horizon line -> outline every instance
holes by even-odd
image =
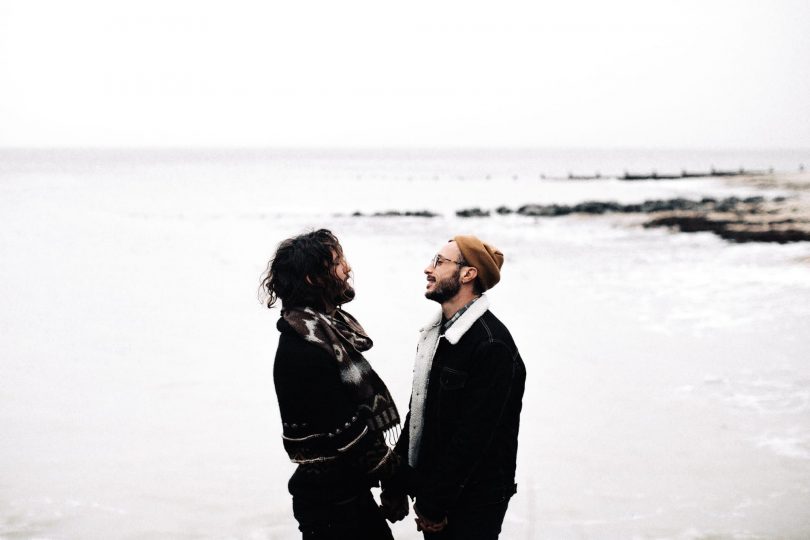
[[[533,146],[529,145],[495,146],[478,145],[460,146],[447,145],[419,146],[382,145],[378,146],[300,145],[149,145],[0,145],[0,151],[173,151],[196,152],[268,152],[313,153],[317,152],[338,153],[365,152],[437,152],[509,152],[556,151],[601,151],[698,152],[758,152],[783,151],[810,152],[810,147],[790,146],[779,147],[725,146],[681,146]]]

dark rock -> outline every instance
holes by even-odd
[[[677,210],[697,210],[701,208],[701,204],[699,202],[687,199],[681,198],[677,198],[669,201],[673,208]]]
[[[475,208],[458,210],[456,213],[457,216],[466,218],[471,217],[489,217],[490,213],[488,210],[483,210],[477,207]]]
[[[410,211],[406,211],[390,210],[383,212],[376,212],[372,215],[375,217],[425,217],[429,218],[439,216],[435,213],[427,210]]]
[[[533,217],[554,217],[568,214],[572,212],[572,208],[564,205],[558,205],[554,204],[550,205],[542,205],[531,204],[520,207],[516,212],[521,215]]]
[[[528,216],[538,216],[542,215],[543,210],[545,207],[541,205],[533,204],[528,204],[522,206],[518,208],[517,213],[521,215]]]
[[[670,227],[674,227],[683,232],[706,232],[704,231],[718,232],[726,226],[728,222],[711,219],[707,216],[703,215],[671,215],[653,219],[644,225],[645,228],[658,227],[665,226]]]
[[[741,199],[734,197],[730,197],[720,201],[715,205],[715,209],[720,212],[732,212],[736,211]]]
[[[783,220],[776,222],[746,222],[741,220],[691,213],[693,214],[678,214],[665,216],[653,219],[644,225],[645,228],[665,226],[676,228],[682,232],[711,232],[724,239],[739,243],[752,242],[773,242],[781,244],[802,241],[810,241],[810,227],[802,228],[801,224],[794,223],[789,220]]]
[[[496,212],[500,215],[508,215],[513,213],[513,210],[505,206],[501,206],[496,209]]]
[[[617,203],[610,202],[587,201],[573,206],[570,211],[577,213],[602,214],[609,212],[621,212],[623,207]]]
[[[572,207],[572,212],[577,213],[602,214],[606,212],[605,206],[602,203],[593,201],[589,201],[577,204]]]
[[[754,228],[742,226],[729,226],[719,231],[718,235],[725,239],[739,243],[756,242],[767,242],[783,244],[804,241],[810,241],[810,231],[798,229],[776,228],[768,227]]]
[[[670,202],[661,200],[646,200],[641,205],[641,211],[645,213],[660,212],[666,211],[670,211],[674,208]]]

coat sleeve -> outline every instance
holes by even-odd
[[[448,510],[461,494],[466,484],[492,442],[514,386],[517,364],[511,350],[504,343],[494,342],[482,345],[473,355],[465,385],[466,396],[457,421],[457,426],[447,446],[440,449],[440,455],[433,473],[421,479],[416,498],[415,506],[421,514],[432,520],[440,521],[446,516]]]
[[[409,441],[410,419],[410,409],[407,414],[398,440],[395,446],[395,451],[399,456],[403,462],[408,463]]]
[[[418,482],[415,471],[410,467],[408,462],[409,440],[410,418],[410,410],[406,416],[401,432],[400,436],[393,450],[397,456],[398,465],[391,476],[382,482],[382,487],[385,492],[393,493],[415,495],[416,486]]]

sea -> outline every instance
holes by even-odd
[[[426,265],[443,243],[456,234],[475,234],[504,251],[502,281],[488,293],[492,310],[511,330],[528,370],[517,469],[518,491],[509,504],[502,539],[806,539],[810,532],[810,244],[735,244],[709,234],[643,228],[644,215],[536,217],[494,212],[499,207],[592,201],[640,202],[651,199],[765,196],[807,202],[808,191],[793,187],[761,187],[723,177],[622,181],[623,174],[671,174],[741,169],[793,176],[810,164],[810,150],[365,149],[1,149],[0,154],[0,539],[293,539],[299,536],[285,482],[295,468],[284,453],[272,375],[278,309],[267,309],[257,298],[259,280],[280,240],[323,226],[338,235],[351,265],[357,298],[345,306],[364,326],[376,344],[366,356],[390,388],[401,411],[407,410],[417,331],[439,308],[423,297]],[[391,527],[397,540],[419,539],[411,516]],[[460,218],[458,209],[490,211],[489,217]],[[434,217],[373,215],[428,210]]]

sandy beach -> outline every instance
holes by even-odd
[[[810,382],[808,322],[810,318],[810,243],[736,243],[707,232],[684,234],[670,228],[644,228],[648,214],[573,214],[553,218],[493,213],[487,218],[458,218],[456,209],[542,204],[574,205],[593,200],[634,204],[649,200],[785,197],[783,210],[806,220],[807,175],[628,183],[610,178],[591,183],[539,180],[536,174],[511,175],[512,162],[488,164],[449,158],[436,173],[423,161],[277,159],[109,158],[82,155],[35,162],[5,154],[0,175],[0,283],[2,339],[0,343],[0,538],[82,539],[223,538],[288,540],[296,534],[285,482],[293,469],[283,450],[272,382],[276,311],[265,310],[256,299],[257,281],[277,241],[311,227],[329,227],[340,237],[354,272],[357,299],[346,308],[362,322],[376,343],[367,358],[387,382],[401,410],[408,402],[416,332],[437,307],[422,297],[423,269],[440,243],[457,233],[475,232],[507,254],[502,281],[489,295],[494,313],[509,325],[526,363],[528,374],[518,460],[518,490],[506,519],[504,539],[802,539],[810,535]],[[437,217],[370,217],[375,211],[430,209]],[[393,526],[397,539],[417,540],[411,520]]]

